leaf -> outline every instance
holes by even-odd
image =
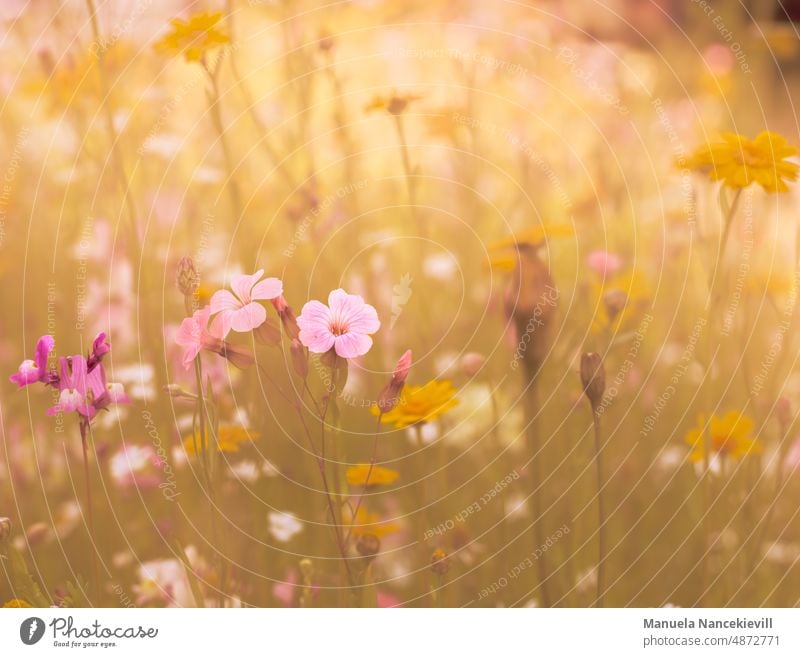
[[[16,548],[15,549],[8,539],[0,543],[0,555],[4,569],[10,582],[14,597],[24,600],[34,607],[46,608],[51,606],[51,602],[42,592],[39,586],[28,570],[25,560]]]
[[[85,592],[89,589],[88,583],[80,575],[76,575],[76,583],[69,581],[66,583],[67,595],[64,599],[64,606],[69,607],[87,608],[93,606]]]

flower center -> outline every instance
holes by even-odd
[[[770,161],[768,155],[751,146],[745,145],[741,149],[737,149],[734,154],[734,159],[741,164],[751,167],[758,167],[762,168],[770,166]]]
[[[714,452],[725,455],[732,451],[734,441],[729,435],[714,435],[712,438],[712,447]]]

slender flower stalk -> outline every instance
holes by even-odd
[[[88,443],[89,423],[88,419],[81,418],[80,423],[80,429],[82,445],[82,451],[86,501],[86,515],[91,544],[92,568],[93,579],[92,584],[93,597],[99,606],[102,594],[98,556],[98,551],[93,514],[93,505],[91,479],[88,458]]]
[[[604,488],[605,484],[602,455],[603,449],[603,438],[601,428],[601,406],[605,388],[605,373],[603,363],[599,354],[591,352],[582,354],[580,369],[580,374],[584,392],[591,406],[593,421],[595,449],[595,461],[597,492],[598,524],[598,546],[596,607],[604,607],[605,581],[606,535],[606,517],[604,501]]]
[[[242,220],[244,207],[235,171],[235,164],[221,112],[221,97],[219,83],[219,76],[224,52],[220,53],[214,63],[210,65],[206,53],[202,54],[200,61],[206,73],[211,86],[207,93],[209,108],[214,126],[218,134],[226,168],[227,178],[225,187],[228,191],[232,211],[237,221]]]

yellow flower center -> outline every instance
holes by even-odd
[[[759,168],[763,168],[772,166],[769,154],[764,152],[751,144],[743,144],[742,148],[734,150],[733,156],[736,162],[748,167]]]

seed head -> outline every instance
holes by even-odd
[[[177,286],[181,293],[186,297],[192,296],[197,290],[199,286],[199,275],[196,269],[192,257],[184,256],[179,260],[177,271]]]

